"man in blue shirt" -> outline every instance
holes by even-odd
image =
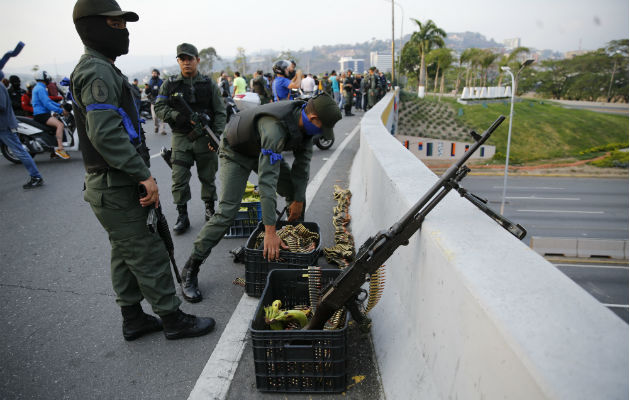
[[[341,100],[340,91],[339,81],[338,81],[336,72],[334,69],[331,73],[331,78],[330,76],[329,80],[332,86],[333,96],[333,98],[338,105],[339,105]]]
[[[281,60],[274,63],[273,70],[276,75],[276,77],[273,82],[272,87],[274,101],[289,100],[293,100],[290,95],[291,89],[298,89],[300,88],[303,75],[301,70],[297,71],[297,76],[296,78],[295,63],[287,60]]]
[[[54,127],[56,131],[57,147],[54,154],[63,159],[68,159],[71,157],[64,151],[63,140],[63,134],[64,124],[58,119],[51,116],[51,112],[67,115],[69,113],[48,97],[47,85],[51,79],[46,71],[40,71],[35,77],[37,83],[32,92],[33,119],[38,123],[49,126]]]

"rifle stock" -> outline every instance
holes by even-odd
[[[216,152],[219,147],[220,141],[219,139],[209,126],[210,122],[210,118],[205,114],[201,114],[202,116],[200,123],[201,123],[205,132],[208,136],[210,140],[210,144]],[[195,113],[180,93],[176,93],[171,96],[186,110],[188,117],[190,117]]]
[[[394,252],[400,245],[407,245],[410,237],[420,228],[425,217],[452,189],[458,187],[457,183],[466,175],[469,169],[464,165],[476,150],[484,144],[505,118],[502,114],[481,136],[473,132],[470,133],[476,141],[462,157],[445,171],[439,179],[415,205],[397,222],[392,225],[388,230],[381,230],[375,235],[367,239],[359,249],[356,260],[341,273],[335,280],[322,290],[320,300],[313,316],[304,329],[320,330],[334,312],[355,299],[366,280],[366,276],[375,272]]]

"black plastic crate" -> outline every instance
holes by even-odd
[[[270,272],[265,288],[250,326],[255,367],[256,383],[258,390],[266,392],[339,393],[346,390],[347,333],[348,315],[346,316],[343,328],[335,330],[270,330],[264,321],[264,307],[270,305],[276,300],[282,300],[282,308],[291,308],[297,305],[309,305],[308,286],[308,279],[303,275],[309,272],[305,269],[278,269]],[[333,281],[342,270],[336,269],[322,269],[322,284]]]
[[[287,269],[300,268],[317,265],[319,255],[321,246],[321,236],[315,249],[309,253],[294,253],[280,249],[280,260],[273,261],[269,261],[263,257],[263,250],[259,250],[254,248],[257,236],[260,232],[264,232],[264,226],[261,222],[256,229],[250,236],[246,244],[244,251],[245,275],[245,290],[248,295],[254,297],[259,297],[264,289],[269,271],[283,268]],[[320,234],[320,229],[317,223],[311,222],[294,222],[280,221],[275,228],[279,229],[287,225],[295,225],[302,224],[311,231]]]
[[[251,234],[257,227],[261,219],[261,206],[260,202],[241,202],[241,208],[246,207],[248,210],[239,211],[235,219],[224,236],[226,238],[238,238],[249,237]]]

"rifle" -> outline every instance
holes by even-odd
[[[157,232],[164,243],[170,259],[176,280],[181,285],[181,279],[174,256],[174,246],[167,220],[163,213],[160,205],[156,208],[151,206],[147,220],[147,226],[150,232]],[[139,197],[146,197],[147,193],[145,186],[143,184],[139,184]]]
[[[210,140],[210,144],[216,152],[219,147],[220,141],[216,134],[212,130],[210,127],[211,119],[207,114],[203,113],[196,113],[199,117],[199,123],[201,123],[203,129],[208,136]],[[171,97],[179,103],[183,107],[186,112],[188,117],[191,118],[195,113],[189,105],[186,101],[181,93],[174,93]]]
[[[367,239],[360,248],[354,262],[349,266],[332,282],[321,290],[322,295],[312,318],[304,329],[322,329],[327,320],[339,309],[346,306],[357,323],[363,327],[369,327],[369,319],[360,311],[359,306],[361,302],[358,297],[361,292],[361,287],[365,282],[367,276],[375,272],[394,252],[397,248],[408,244],[411,236],[420,229],[427,214],[453,189],[498,222],[511,233],[521,239],[527,234],[524,228],[497,214],[485,206],[485,200],[475,196],[459,186],[459,182],[471,171],[464,164],[480,146],[484,144],[497,127],[504,121],[505,117],[501,115],[487,130],[484,134],[480,135],[473,131],[470,133],[475,142],[462,158],[452,165],[428,191],[399,221],[395,223],[387,230],[381,230],[375,235]]]

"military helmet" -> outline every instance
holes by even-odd
[[[285,76],[287,75],[287,68],[291,65],[291,61],[287,60],[280,60],[275,63],[274,64],[272,69],[275,74],[279,74]]]
[[[135,22],[139,20],[139,16],[135,13],[130,11],[122,11],[116,0],[78,0],[74,6],[73,15],[73,21],[75,22],[81,18],[91,16],[121,17],[129,22]]]

